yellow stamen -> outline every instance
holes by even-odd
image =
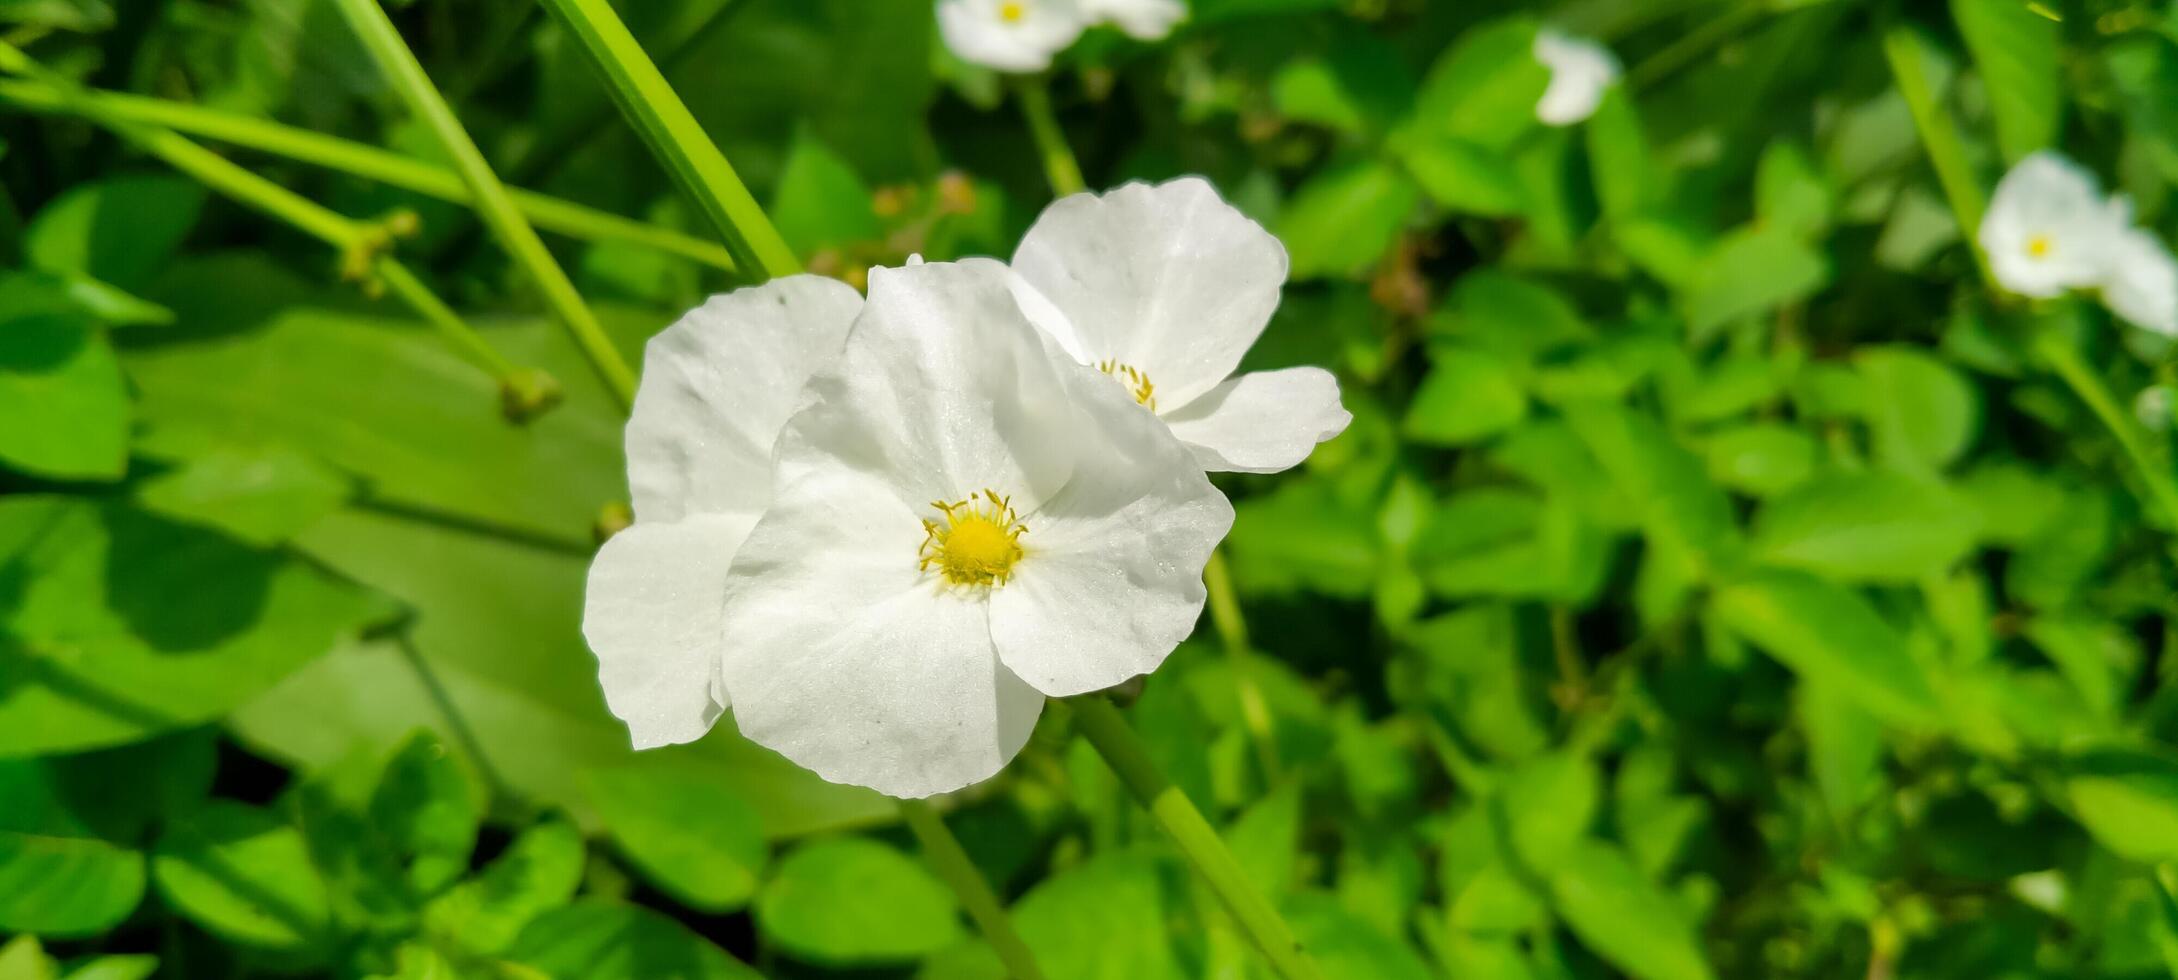
[[[1015,24],[1023,20],[1027,13],[1027,4],[1018,0],[1006,0],[999,5],[998,12],[1001,20],[1009,24]]]
[[[931,506],[943,514],[943,521],[923,520],[927,538],[918,549],[919,568],[925,572],[936,568],[949,584],[976,587],[1004,585],[1024,553],[1018,539],[1027,529],[1006,498],[987,488],[979,494],[957,502],[932,501]]]
[[[1097,369],[1118,381],[1124,386],[1140,405],[1152,412],[1156,411],[1155,386],[1145,373],[1131,366],[1112,360],[1105,360],[1096,365]]]
[[[2035,234],[2030,236],[2026,244],[2026,251],[2029,257],[2036,259],[2046,258],[2051,252],[2053,244],[2049,236],[2042,234]]]

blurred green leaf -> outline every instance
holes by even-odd
[[[1556,752],[1529,759],[1511,771],[1494,797],[1515,853],[1528,871],[1548,876],[1577,852],[1575,846],[1585,837],[1596,812],[1601,792],[1601,778],[1591,761],[1571,752]]]
[[[1769,497],[1787,491],[1805,482],[1813,473],[1818,450],[1813,439],[1795,428],[1777,423],[1752,423],[1718,432],[1712,436],[1706,447],[1709,474],[1716,482],[1754,496]]]
[[[783,237],[799,256],[812,256],[822,249],[878,239],[883,231],[871,204],[871,192],[849,163],[808,133],[798,133],[792,144],[767,212]]]
[[[1929,681],[1908,652],[1904,638],[1859,595],[1843,587],[1809,575],[1790,572],[1760,572],[1721,588],[1712,600],[1712,611],[1722,624],[1795,670],[1838,691],[1884,719],[1900,725],[1927,725],[1937,716],[1939,703]]]
[[[255,447],[219,447],[138,484],[137,501],[149,511],[182,521],[211,527],[252,545],[267,547],[287,541],[344,502],[352,491],[347,479],[299,451],[282,445]]]
[[[1689,328],[1699,336],[1720,326],[1800,300],[1827,284],[1831,274],[1828,259],[1778,228],[1738,231],[1717,242],[1693,267],[1681,300]]]
[[[1391,246],[1416,205],[1420,193],[1405,175],[1381,163],[1359,163],[1318,174],[1296,192],[1276,221],[1275,232],[1288,249],[1293,279],[1358,276],[1379,260]]]
[[[1833,195],[1824,178],[1804,150],[1791,142],[1772,142],[1763,152],[1756,171],[1756,209],[1758,218],[1765,230],[1774,229],[1800,239],[1819,240],[1832,221]]]
[[[2128,860],[2150,863],[2178,860],[2178,763],[2160,754],[2124,749],[2086,750],[2064,762],[2064,789],[2079,820],[2106,848]]]
[[[1527,193],[1513,164],[1495,149],[1451,136],[1437,135],[1404,139],[1399,147],[1408,174],[1436,203],[1454,212],[1493,216],[1518,214],[1527,208]]]
[[[168,826],[152,857],[152,877],[165,901],[190,920],[231,941],[257,947],[293,951],[328,951],[332,927],[328,893],[314,868],[302,835],[272,812],[222,800]]]
[[[121,371],[104,335],[68,318],[50,315],[19,319],[0,313],[0,416],[16,421],[0,428],[0,464],[39,475],[64,479],[115,480],[125,472],[131,410]]]
[[[408,883],[420,893],[430,894],[453,883],[467,871],[481,817],[466,773],[434,734],[418,731],[387,764],[367,809],[371,827],[405,859]]]
[[[425,921],[434,932],[456,938],[463,948],[478,954],[498,955],[507,950],[533,921],[569,902],[581,880],[586,852],[580,832],[567,820],[553,815],[526,829],[479,873],[436,898],[425,910]]]
[[[745,905],[755,892],[768,860],[768,848],[757,811],[730,787],[698,771],[662,767],[595,769],[584,774],[585,790],[618,847],[650,881],[682,903],[704,912],[727,912]]]
[[[1549,880],[1554,907],[1582,942],[1609,962],[1641,980],[1705,980],[1713,975],[1701,948],[1696,929],[1677,899],[1644,877],[1615,846],[1585,841],[1572,849]]]
[[[206,195],[202,187],[182,176],[115,177],[74,186],[42,210],[25,229],[24,249],[32,266],[46,272],[81,274],[131,292],[146,284],[172,256],[194,225]]]
[[[1815,572],[1842,581],[1909,583],[1941,572],[1966,556],[1973,548],[1980,522],[1970,506],[1942,485],[1884,471],[1822,476],[1770,500],[1757,514],[1750,542],[1751,553],[1766,564]]]
[[[1933,473],[1948,467],[1968,449],[1980,424],[1980,406],[1976,391],[1958,371],[1925,352],[1908,347],[1868,347],[1855,354],[1854,365],[1865,381],[1866,415],[1878,458],[1887,465],[1910,472]]]
[[[798,958],[821,964],[843,965],[897,962],[917,959],[948,946],[960,937],[959,913],[950,890],[919,863],[878,841],[857,836],[816,840],[797,847],[780,860],[757,900],[756,919],[764,933]]]
[[[1517,425],[1527,414],[1527,400],[1508,364],[1495,355],[1479,350],[1446,346],[1432,351],[1431,370],[1415,395],[1403,427],[1411,438],[1427,444],[1455,446],[1477,442]]]
[[[1416,133],[1440,134],[1467,140],[1487,148],[1505,151],[1520,135],[1539,125],[1534,110],[1548,82],[1548,71],[1532,55],[1536,24],[1518,17],[1480,24],[1466,31],[1432,65],[1420,88],[1409,125]]]
[[[1138,854],[1107,853],[1039,881],[1009,912],[1017,929],[1051,980],[1178,980],[1191,975],[1176,956],[1168,932],[1166,886],[1158,863]]]
[[[2063,90],[2060,86],[2060,21],[2029,4],[2006,0],[1949,0],[1951,13],[1980,73],[2005,160],[2014,162],[2033,152],[2054,145],[2060,132]]]
[[[526,928],[506,958],[537,969],[552,977],[580,977],[586,980],[758,980],[762,975],[742,964],[700,936],[670,918],[646,908],[595,899],[585,899],[541,915]]]
[[[106,0],[0,0],[0,22],[88,33],[109,30],[115,23],[115,12]]]
[[[20,831],[11,827],[0,827],[0,930],[57,937],[82,937],[101,933],[116,926],[136,908],[145,890],[145,862],[142,854],[95,838]]]

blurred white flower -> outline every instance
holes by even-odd
[[[815,375],[777,444],[771,506],[738,549],[725,590],[722,677],[742,733],[827,778],[912,798],[955,790],[995,774],[1025,743],[1045,698],[1099,690],[1155,668],[1192,629],[1204,601],[1203,567],[1234,519],[1232,509],[1170,433],[1099,373],[1065,361],[1025,318],[996,263],[933,263],[872,272],[869,297],[837,361]]]
[[[1076,41],[1088,23],[1076,0],[938,0],[937,15],[941,35],[948,48],[963,61],[1001,71],[1021,73],[1041,71],[1050,65],[1052,57]]]
[[[1156,41],[1168,36],[1176,25],[1187,16],[1187,6],[1180,0],[1081,0],[1082,11],[1093,23],[1112,23],[1134,38],[1145,41]]]
[[[1979,240],[1998,284],[2012,292],[2036,298],[2055,297],[2069,289],[2093,287],[2107,276],[2113,250],[2128,221],[2129,208],[2122,198],[2105,202],[2092,175],[2058,154],[2044,150],[2020,160],[1998,183],[1980,229]]]
[[[1550,126],[1567,126],[1586,120],[1597,108],[1606,89],[1618,80],[1622,65],[1609,49],[1596,42],[1544,28],[1538,31],[1532,48],[1533,56],[1551,72],[1549,83],[1536,108],[1537,119]]]
[[[850,286],[819,276],[792,276],[709,300],[648,341],[641,382],[625,432],[635,523],[607,540],[590,567],[582,631],[599,660],[600,680],[609,708],[627,724],[636,749],[692,741],[707,732],[727,702],[716,684],[726,575],[733,556],[770,501],[772,448],[809,376],[835,357],[863,301]]]
[[[2152,234],[2139,228],[2127,228],[2117,233],[2109,255],[2109,266],[2102,283],[2101,295],[2105,304],[2119,316],[2139,327],[2168,336],[2178,336],[2178,259]]]
[[[1231,376],[1235,368],[1269,323],[1288,269],[1287,253],[1275,237],[1224,201],[1207,181],[1191,176],[1155,186],[1135,182],[1101,195],[1083,192],[1052,203],[1025,236],[1012,259],[1021,308],[1075,360],[1097,368],[1170,427],[1204,469],[1268,473],[1290,468],[1305,459],[1317,444],[1341,433],[1352,419],[1340,404],[1337,380],[1319,367],[1299,367]]]
[[[2141,390],[2134,403],[2135,415],[2144,426],[2152,431],[2159,432],[2166,431],[2172,427],[2174,401],[2171,387],[2164,385],[2151,385]]]

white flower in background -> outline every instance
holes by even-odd
[[[1001,71],[1023,73],[1047,69],[1054,55],[1073,44],[1088,24],[1076,0],[940,0],[936,11],[941,34],[948,48],[964,61]]]
[[[1115,24],[1128,35],[1144,42],[1164,39],[1187,14],[1187,6],[1180,0],[1080,0],[1083,14],[1093,22]]]
[[[1203,565],[1234,519],[1232,509],[1171,434],[1104,376],[1059,357],[1018,308],[1003,269],[989,262],[872,270],[869,297],[838,360],[815,376],[777,444],[771,505],[734,557],[722,622],[723,682],[743,734],[829,779],[911,798],[951,791],[994,775],[1025,743],[1046,697],[1100,690],[1157,667],[1193,626],[1205,599]]]
[[[844,283],[815,276],[792,276],[711,299],[648,341],[642,379],[626,429],[626,450],[636,522],[604,543],[589,572],[583,631],[600,664],[600,680],[609,708],[627,724],[636,749],[692,741],[707,732],[727,702],[716,686],[726,577],[732,557],[770,502],[772,448],[809,376],[835,358],[863,300]]]
[[[2135,415],[2143,425],[2151,431],[2162,432],[2172,428],[2174,400],[2172,387],[2165,385],[2151,385],[2141,390],[2134,403]]]
[[[2178,336],[2178,261],[2154,235],[2142,229],[2129,228],[2117,232],[2109,253],[2109,267],[2103,279],[2101,293],[2104,303],[2119,316],[2137,326],[2167,336]]]
[[[1318,367],[1299,367],[1230,376],[1273,316],[1288,268],[1286,251],[1275,237],[1221,199],[1209,182],[1189,176],[1160,185],[1130,184],[1104,194],[1078,193],[1051,204],[1025,236],[1012,259],[1022,309],[1075,360],[1097,368],[1171,428],[1205,470],[1267,472],[1288,469],[1305,459],[1317,444],[1342,432],[1352,418],[1341,406],[1336,378]]]
[[[2093,287],[2105,277],[2113,249],[2128,220],[2129,208],[2122,198],[2105,202],[2092,175],[2058,154],[2044,150],[2020,160],[1997,184],[1978,236],[1998,284],[2012,292],[2039,299],[2057,296],[2069,289]]]
[[[1532,50],[1534,58],[1550,70],[1551,76],[1547,87],[1536,107],[1537,118],[1548,125],[1561,126],[1576,124],[1590,117],[1600,103],[1605,91],[1621,76],[1621,64],[1609,49],[1596,42],[1544,28],[1538,31]]]

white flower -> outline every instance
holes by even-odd
[[[1088,24],[1075,0],[940,0],[936,9],[940,32],[947,46],[962,60],[1002,72],[1037,72],[1049,67],[1052,57],[1073,43]]]
[[[1538,31],[1532,49],[1533,57],[1551,71],[1550,81],[1536,108],[1537,118],[1549,126],[1567,126],[1586,120],[1599,105],[1605,91],[1621,74],[1621,63],[1608,49],[1598,43],[1546,28]]]
[[[2140,327],[2167,336],[2178,336],[2178,261],[2152,233],[2136,228],[2128,228],[2118,233],[2110,250],[2108,270],[2102,284],[2102,299],[2115,314]]]
[[[1234,515],[1179,442],[1105,377],[1057,356],[1020,310],[996,264],[932,264],[872,271],[870,295],[837,361],[814,377],[777,444],[771,505],[734,557],[722,620],[723,682],[743,734],[827,778],[910,798],[951,791],[995,774],[1025,743],[1045,698],[1102,689],[1157,667],[1194,625],[1205,597],[1201,571]]]
[[[1025,236],[1013,258],[1016,292],[1025,313],[1077,361],[1098,368],[1170,427],[1206,470],[1274,472],[1297,465],[1320,443],[1342,432],[1352,418],[1340,405],[1337,381],[1321,368],[1300,367],[1230,376],[1272,317],[1288,267],[1287,253],[1275,237],[1222,200],[1208,182],[1190,176],[1154,186],[1134,182],[1102,195],[1082,192],[1052,203]]]
[[[589,571],[583,632],[600,661],[600,680],[609,708],[627,724],[636,748],[692,741],[707,732],[727,702],[715,686],[726,575],[731,559],[770,502],[772,447],[808,377],[835,357],[863,300],[844,283],[813,276],[793,276],[711,299],[653,338],[646,349],[642,379],[625,432],[635,523],[607,540]]]
[[[1998,182],[1979,232],[1979,241],[1998,283],[2011,292],[2040,299],[2057,296],[2069,289],[2092,287],[2106,277],[2112,249],[2127,223],[2129,208],[2122,198],[2105,203],[2092,175],[2054,152],[2043,151],[2022,159]]]
[[[1180,0],[1081,0],[1082,11],[1092,21],[1098,23],[1114,23],[1131,36],[1142,41],[1156,41],[1168,36],[1176,25],[1187,16],[1187,6]]]
[[[2153,432],[2163,432],[2172,428],[2174,400],[2172,387],[2165,385],[2152,385],[2142,389],[2136,397],[2134,404],[2135,415],[2144,426]]]

